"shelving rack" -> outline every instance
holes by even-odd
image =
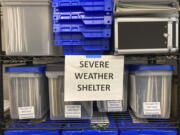
[[[3,135],[3,130],[8,129],[29,129],[27,125],[22,128],[7,128],[7,125],[11,124],[11,120],[8,119],[8,120],[4,118],[4,114],[3,95],[3,64],[12,64],[29,63],[33,63],[33,61],[39,61],[50,62],[53,60],[57,61],[61,61],[65,57],[63,56],[7,56],[2,50],[2,43],[0,42],[0,135]],[[176,128],[178,131],[178,135],[180,135],[180,81],[179,83],[180,77],[180,53],[175,53],[173,54],[161,54],[153,55],[155,54],[149,55],[128,55],[127,58],[129,60],[136,61],[142,58],[146,60],[150,63],[154,63],[158,60],[162,60],[167,59],[176,61],[177,73],[175,78],[178,80],[177,100],[177,116],[165,122],[171,125],[170,127],[163,127],[166,128]],[[138,126],[132,126],[133,124],[132,122],[131,124],[127,124],[128,125],[122,127],[124,129],[140,129],[145,128],[142,124],[145,125],[145,124],[149,125],[146,123],[135,124]],[[123,118],[124,120],[128,119],[128,115],[126,114],[112,114],[112,118],[115,119],[116,123],[116,124],[120,124],[116,121],[119,119]],[[63,125],[58,129],[67,129],[63,126],[67,122],[62,122],[56,121],[55,124],[59,125]],[[39,129],[50,130],[50,129],[54,130],[58,128],[47,128],[44,126],[40,127],[42,128],[36,128]],[[26,124],[26,121],[17,121],[16,124],[18,125],[22,125]],[[160,124],[165,123],[161,121],[156,120],[158,121],[153,121],[152,123]],[[38,122],[36,121],[31,121],[33,122],[28,122],[28,125],[34,125]],[[48,122],[41,124],[43,125],[52,125],[54,124],[50,121]],[[164,128],[156,126],[158,127],[147,126],[146,128]],[[82,125],[87,123],[82,122],[84,123],[75,123]],[[0,22],[0,32],[1,30],[1,20]],[[113,127],[116,128],[121,128],[121,127]],[[0,36],[0,40],[1,42],[1,34]],[[84,128],[79,128],[82,129],[86,129]],[[103,128],[107,128],[109,127],[105,127]],[[110,128],[108,129],[112,129],[114,128]],[[126,124],[125,122],[124,125],[126,125]]]
[[[12,121],[4,118],[3,105],[3,64],[14,64],[27,63],[31,63],[34,61],[40,61],[49,62],[52,60],[60,61],[65,58],[62,56],[56,56],[52,57],[44,56],[38,56],[30,57],[32,56],[27,57],[17,56],[12,56],[0,55],[0,128],[1,134],[3,135],[3,130],[7,129],[11,130],[15,130],[22,129],[24,130],[33,129],[29,127],[29,126],[38,124],[38,121],[31,121],[29,122],[21,120],[20,121],[16,121],[16,125],[20,126],[21,128],[17,127],[19,128],[13,127],[9,128],[8,125],[11,125]],[[178,129],[178,134],[180,135],[180,87],[180,83],[178,83],[178,89],[177,100],[178,98],[177,105],[177,117],[174,117],[167,121],[156,120],[149,123],[143,123],[135,124],[131,123],[131,124],[127,123],[127,127],[125,122],[123,125],[119,127],[112,127],[110,128],[105,126],[103,129],[141,129],[145,128],[147,129],[151,128],[162,129],[166,129],[171,128]],[[146,60],[150,63],[154,63],[154,62],[163,60],[167,59],[168,60],[172,60],[176,61],[177,69],[177,75],[174,77],[179,80],[180,80],[180,56],[178,52],[177,54],[173,54],[151,55],[131,55],[127,56],[127,60],[135,61],[140,59],[145,60]],[[36,128],[32,128],[34,129],[53,130],[60,129],[58,130],[68,129],[72,129],[64,127],[64,124],[67,124],[67,121],[57,121],[53,123],[52,121],[48,121],[44,123],[41,123],[41,127]],[[112,114],[112,120],[113,118],[115,120],[115,124],[117,124],[121,125],[122,123],[118,123],[118,119],[128,120],[129,116],[130,115],[126,114],[122,113],[123,114]],[[74,124],[84,125],[88,124],[86,122],[82,122],[82,123],[78,121]],[[171,126],[164,126],[166,127],[161,126],[159,126],[163,124],[168,124]],[[54,124],[59,125],[59,128],[55,127],[53,127]],[[83,128],[74,128],[77,129],[87,129],[82,127]],[[152,126],[153,122],[157,126]],[[51,127],[47,128],[47,125]],[[146,125],[146,127],[143,126]]]

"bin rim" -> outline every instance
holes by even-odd
[[[14,72],[30,72],[41,73],[45,72],[46,66],[44,65],[21,65],[21,66],[7,67],[6,66],[5,72],[9,73]]]
[[[60,76],[64,76],[64,71],[46,71],[46,77],[50,78],[48,79],[53,78],[58,78]]]
[[[141,65],[135,64],[137,65],[129,65],[129,71],[133,72],[138,71],[145,71],[149,70],[158,71],[162,70],[163,71],[174,71],[175,69],[176,68],[172,65],[143,65],[139,64]]]

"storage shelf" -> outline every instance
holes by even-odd
[[[32,130],[32,126],[35,126],[40,124],[41,126],[37,128],[33,128],[33,130],[66,130],[73,129],[77,130],[96,129],[109,129],[113,130],[128,129],[153,129],[151,128],[158,129],[179,129],[179,119],[173,118],[165,121],[159,120],[148,121],[148,123],[140,123],[124,122],[130,120],[129,119],[129,114],[117,113],[113,113],[115,114],[110,114],[112,119],[116,122],[112,123],[117,126],[113,127],[108,127],[108,124],[104,123],[104,126],[99,127],[98,124],[91,124],[88,122],[80,121],[74,121],[76,125],[82,125],[82,127],[78,128],[68,128],[64,125],[69,124],[73,122],[65,121],[52,121],[48,120],[44,122],[40,121],[31,121],[19,120],[14,123],[14,121],[9,119],[5,122],[1,121],[0,124],[5,126],[1,129],[6,130]],[[55,60],[60,61],[64,60],[64,56],[12,56],[0,55],[0,62],[3,62],[3,64],[15,64],[24,62],[28,62],[41,61],[50,62],[51,60]],[[139,59],[152,60],[180,60],[179,57],[180,56],[177,52],[173,54],[153,54],[133,55],[126,55],[128,60],[139,61]],[[89,123],[91,126],[87,128],[83,128],[84,125],[89,125]],[[10,127],[8,126],[13,124],[17,125],[14,127]],[[117,120],[121,120],[125,121],[122,123]]]
[[[9,118],[4,118],[3,101],[3,64],[14,64],[38,62],[47,62],[62,61],[64,60],[64,56],[11,56],[3,55],[2,48],[2,43],[0,43],[0,96],[0,135],[2,134],[3,135],[3,130],[26,130],[30,129],[32,130],[31,126],[35,126],[41,124],[41,127],[35,128],[32,129],[35,130],[55,130],[60,129],[58,130],[71,129],[123,129],[153,129],[151,128],[160,129],[177,129],[178,131],[178,135],[180,135],[180,82],[179,84],[180,76],[180,53],[164,54],[146,54],[126,55],[127,59],[130,60],[139,62],[142,58],[148,61],[164,60],[176,60],[177,75],[177,83],[178,87],[177,94],[176,98],[177,98],[176,112],[178,112],[177,114],[177,118],[173,118],[165,121],[158,120],[148,121],[148,123],[140,123],[124,122],[122,123],[117,120],[129,121],[129,114],[122,114],[124,113],[116,114],[110,114],[112,119],[114,120],[115,127],[108,127],[106,123],[105,122],[103,127],[99,127],[98,124],[91,124],[91,128],[69,128],[65,127],[65,125],[71,123],[68,121],[52,121],[48,120],[44,122],[41,121],[43,120],[37,121],[31,121],[19,120],[14,123],[14,121]],[[75,121],[75,124],[84,125],[89,124],[89,122],[85,121]],[[13,124],[17,125],[15,126],[19,126],[22,128],[10,127],[8,126]],[[118,13],[113,16],[118,17]],[[0,24],[0,29],[2,28],[1,25],[1,21]],[[2,16],[2,14],[0,11],[0,16]],[[160,126],[163,124],[165,126]],[[87,21],[84,22],[88,23]]]
[[[107,115],[110,116],[110,121],[114,121],[108,124],[106,123],[101,123],[91,124],[90,121],[81,120],[67,121],[59,121],[43,120],[43,123],[41,120],[37,121],[30,120],[32,121],[20,120],[13,121],[13,120],[8,122],[7,128],[3,128],[5,129],[12,130],[27,130],[31,129],[35,130],[37,129],[42,130],[40,129],[47,130],[57,130],[76,129],[119,129],[153,129],[151,128],[158,129],[177,129],[179,124],[175,119],[165,120],[152,120],[142,119],[146,121],[145,122],[135,123],[133,123],[131,118],[129,114],[121,113],[114,113],[116,114],[114,114],[112,113]],[[69,124],[70,124],[74,126],[76,125],[80,125],[77,127],[73,128],[69,128],[66,126],[64,125]],[[113,125],[114,126],[109,126],[109,125]],[[86,126],[87,124],[87,128]]]
[[[64,57],[65,56],[14,56],[0,55],[0,61],[4,63],[2,64],[16,64],[20,63],[33,62],[49,62],[49,61],[53,62],[62,61]]]
[[[33,62],[45,62],[49,63],[52,62],[50,63],[60,62],[64,61],[65,57],[63,56],[12,56],[0,55],[0,62],[2,62],[4,64],[18,64],[30,62],[30,63]],[[137,54],[138,55],[124,55],[126,56],[126,60],[133,61],[137,61],[137,59],[140,60],[152,61],[157,60],[180,60],[179,54],[162,54],[158,55],[154,54],[150,55],[152,54],[141,55]]]

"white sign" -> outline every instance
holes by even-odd
[[[81,105],[65,105],[65,118],[81,118]]]
[[[91,56],[66,56],[65,61],[65,101],[90,101],[111,100],[122,100],[123,98],[123,86],[124,66],[124,57],[122,56],[103,56],[94,58],[88,58]]]
[[[122,101],[123,100],[110,100],[112,101],[107,101],[108,111],[109,112],[118,112],[122,111],[122,106],[123,108]]]
[[[35,118],[35,114],[34,107],[32,106],[28,106],[30,107],[18,107],[19,120],[20,119],[31,119]]]
[[[160,102],[145,102],[143,103],[144,115],[161,115],[161,111]]]

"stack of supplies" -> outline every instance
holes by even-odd
[[[112,16],[113,4],[112,0],[53,0],[52,6],[53,10],[53,26],[54,44],[56,45],[60,45],[62,46],[64,55],[81,55],[100,54],[104,51],[111,49],[109,45],[110,43],[111,32]]]

